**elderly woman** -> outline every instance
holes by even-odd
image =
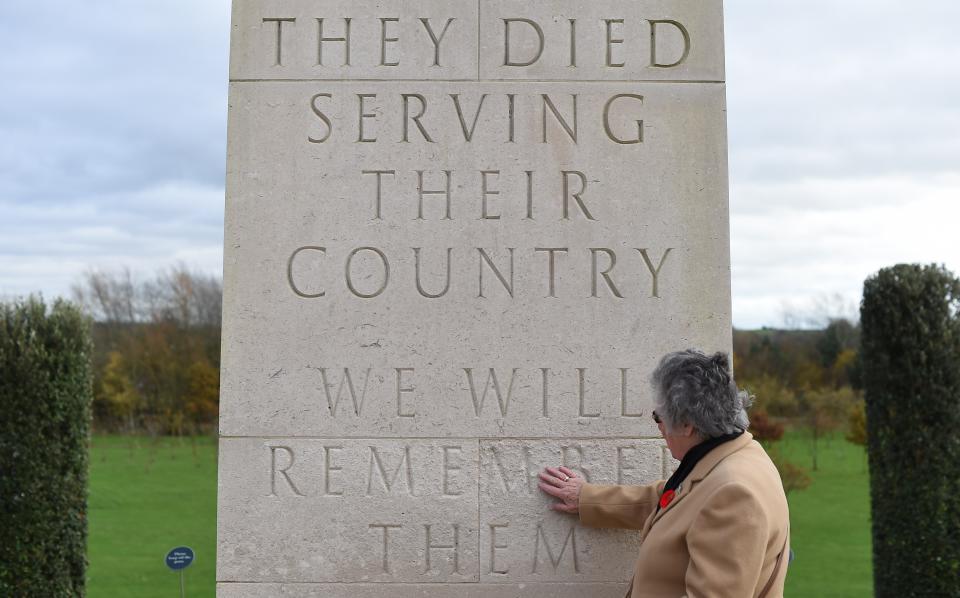
[[[707,355],[690,350],[665,355],[653,375],[655,406],[653,415],[667,446],[680,465],[670,479],[645,486],[614,486],[589,484],[565,467],[545,469],[540,475],[540,489],[560,500],[551,506],[558,511],[579,515],[580,521],[587,526],[642,530],[639,554],[628,598],[782,598],[788,556],[789,522],[787,502],[777,470],[761,446],[747,433],[750,396],[735,387],[726,354]]]

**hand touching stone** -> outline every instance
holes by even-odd
[[[543,492],[560,500],[550,506],[553,510],[576,515],[579,511],[579,496],[584,480],[576,475],[573,471],[565,467],[554,468],[548,466],[539,475],[540,481],[538,485]]]

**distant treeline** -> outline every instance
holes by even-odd
[[[803,470],[780,459],[770,444],[782,438],[785,427],[805,430],[810,441],[811,468],[818,470],[819,440],[825,437],[829,440],[834,432],[843,432],[849,441],[862,445],[866,444],[866,418],[861,389],[861,371],[858,353],[860,342],[860,327],[845,319],[833,319],[821,330],[782,330],[734,331],[734,369],[738,384],[756,397],[750,413],[751,433],[771,450],[787,489],[800,489],[810,482]]]
[[[87,271],[74,287],[74,297],[94,318],[95,423],[99,430],[179,434],[213,431],[218,415],[222,285],[220,279],[179,265],[163,270],[147,280],[138,279],[129,271]],[[858,365],[859,327],[843,319],[834,319],[822,330],[784,330],[734,331],[734,366],[737,382],[757,396],[752,412],[761,427],[772,422],[774,437],[782,424],[810,427],[816,434],[847,425],[859,402],[859,369]]]
[[[88,271],[74,287],[74,298],[94,317],[94,418],[96,428],[101,431],[148,432],[154,434],[189,434],[214,430],[218,416],[222,285],[219,278],[191,271],[179,264],[162,271],[149,280],[137,280],[129,270],[116,272]]]

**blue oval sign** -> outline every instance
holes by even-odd
[[[191,565],[194,559],[194,552],[191,548],[183,546],[175,548],[169,551],[165,558],[165,563],[170,569],[175,571],[184,569]]]

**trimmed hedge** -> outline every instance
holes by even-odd
[[[89,323],[76,307],[59,300],[49,310],[41,299],[34,298],[0,307],[0,596],[57,598],[85,595],[88,447],[92,401]]]
[[[871,488],[875,590],[877,598],[935,597],[940,598],[960,597],[960,316],[960,281],[947,270],[936,266],[900,265],[882,270],[865,282],[861,311],[863,381],[866,401]]]

